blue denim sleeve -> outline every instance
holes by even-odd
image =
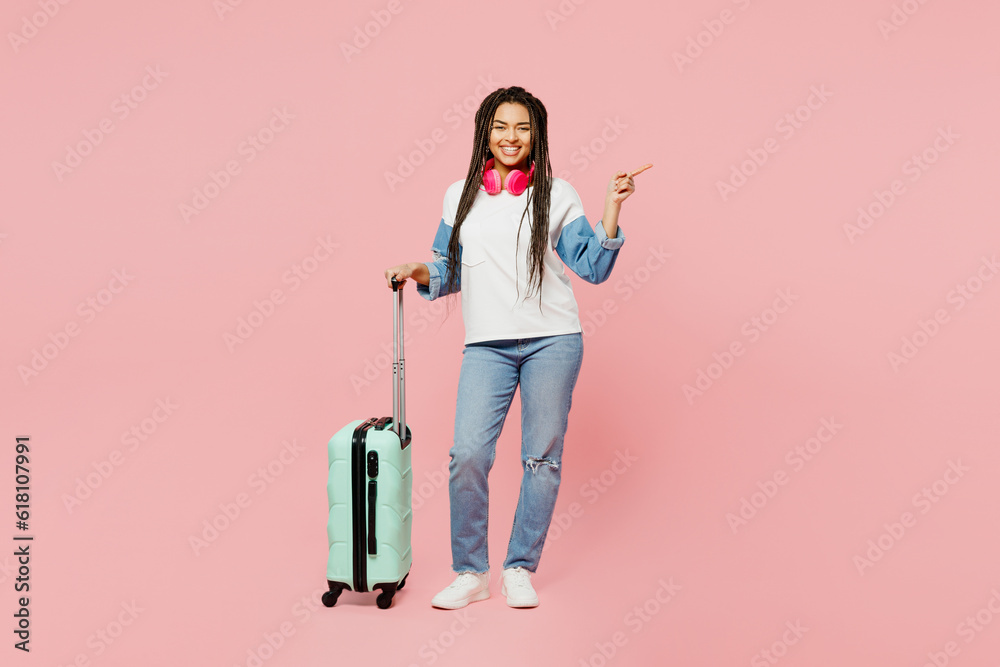
[[[445,282],[447,275],[447,249],[453,227],[446,224],[442,217],[432,247],[432,254],[435,260],[426,263],[430,277],[428,285],[416,284],[417,293],[429,301],[460,290],[461,275],[460,268],[457,276],[455,289],[449,291]],[[459,262],[461,258],[461,246],[460,248]]]
[[[607,280],[613,268],[620,248],[625,240],[624,232],[619,225],[616,238],[609,238],[600,221],[593,230],[585,216],[581,215],[565,226],[561,232],[555,250],[564,263],[583,280],[597,285]]]

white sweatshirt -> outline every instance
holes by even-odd
[[[603,282],[610,276],[620,247],[624,242],[624,234],[620,226],[615,238],[608,238],[602,224],[593,229],[586,218],[581,200],[572,185],[563,179],[553,177],[550,197],[549,240],[544,257],[544,270],[540,301],[536,290],[526,299],[528,280],[527,260],[533,217],[530,209],[525,213],[526,200],[534,185],[517,197],[506,190],[492,196],[480,189],[460,230],[460,252],[461,270],[457,287],[461,292],[466,345],[489,340],[516,339],[582,332],[578,308],[564,263],[585,281],[596,284]],[[430,301],[446,293],[447,249],[464,183],[462,179],[448,186],[444,197],[442,217],[432,247],[434,261],[427,264],[431,278],[427,286],[417,284],[417,292]]]

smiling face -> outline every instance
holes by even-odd
[[[495,159],[494,166],[506,180],[506,175],[511,169],[519,168],[527,172],[527,160],[531,150],[531,132],[529,112],[524,105],[513,103],[503,103],[497,107],[491,127],[489,142],[489,147]]]

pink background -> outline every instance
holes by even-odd
[[[2,10],[3,215],[0,222],[2,304],[3,540],[0,559],[5,665],[326,665],[343,659],[389,665],[548,664],[571,665],[999,665],[1000,619],[997,386],[1000,286],[990,261],[1000,250],[996,186],[1000,103],[995,2],[844,1],[437,3],[233,2],[171,2],[12,0]],[[542,602],[533,612],[508,609],[499,594],[460,613],[433,610],[428,600],[451,579],[446,478],[463,333],[459,310],[448,316],[406,286],[408,417],[415,436],[414,570],[389,612],[376,609],[373,596],[345,593],[334,610],[318,606],[326,562],[326,440],[344,423],[390,410],[391,299],[381,272],[395,263],[428,260],[445,188],[467,170],[475,110],[486,92],[522,84],[548,107],[553,170],[575,185],[595,225],[611,174],[652,161],[619,218],[628,237],[610,281],[595,287],[575,278],[587,350],[570,421],[557,514],[535,582]],[[13,650],[14,440],[31,436],[31,653]],[[519,481],[519,408],[514,401],[492,476],[491,563],[499,576]],[[881,206],[881,215],[851,240],[844,227]],[[242,342],[226,344],[243,317],[258,324]],[[86,154],[63,170],[71,146]],[[703,373],[701,395],[684,395]],[[720,180],[740,184],[724,198]]]

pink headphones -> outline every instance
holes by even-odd
[[[521,194],[527,187],[530,179],[534,172],[534,165],[533,163],[527,175],[519,169],[512,169],[508,174],[506,183],[507,189],[510,193],[516,196]],[[494,158],[490,158],[485,165],[485,170],[483,176],[483,185],[485,190],[491,195],[498,194],[502,189],[502,179],[499,171],[494,168]]]

